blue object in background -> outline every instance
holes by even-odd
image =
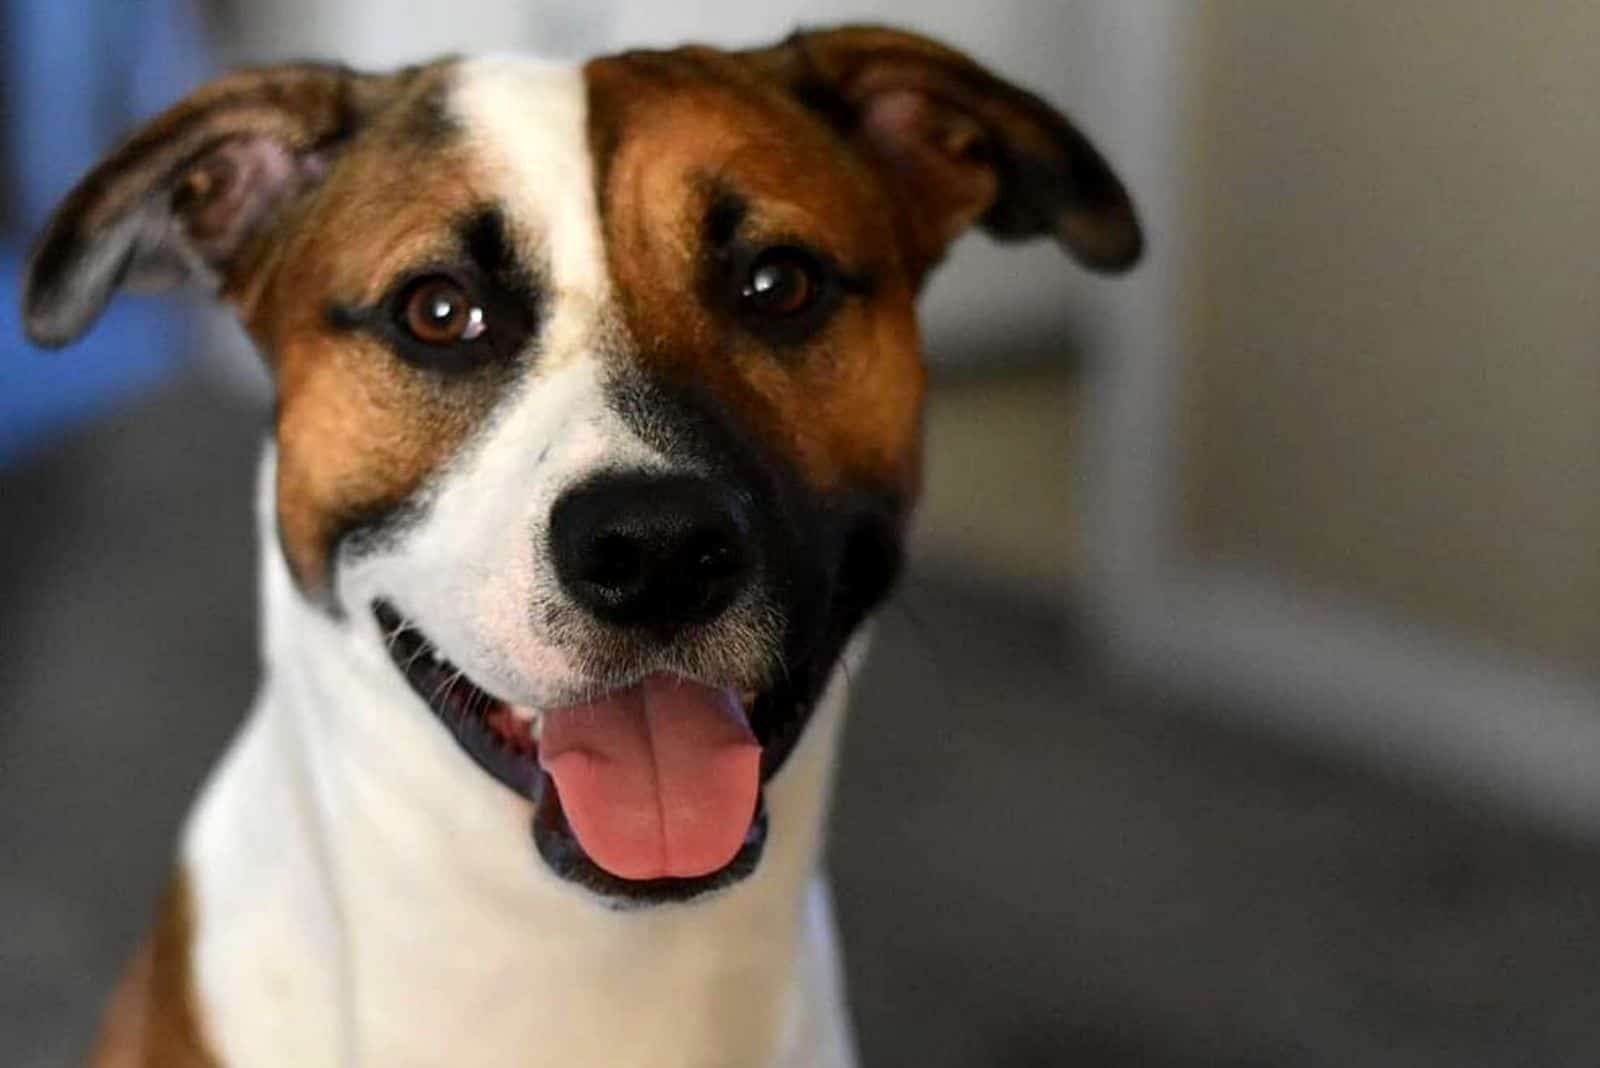
[[[6,465],[76,422],[102,411],[131,392],[155,384],[181,364],[185,319],[176,308],[138,299],[118,297],[88,337],[62,353],[48,354],[29,346],[22,333],[19,304],[24,250],[52,208],[90,166],[136,123],[172,101],[209,71],[194,9],[186,0],[141,0],[131,3],[106,3],[101,0],[0,0],[0,65],[7,87],[3,128],[8,188],[16,194],[6,213],[12,228],[0,237],[0,465]]]
[[[184,320],[170,308],[146,298],[118,298],[87,338],[65,350],[49,352],[32,347],[23,339],[19,302],[14,297],[0,303],[0,401],[0,466],[8,465],[73,424],[107,409],[125,396],[158,383],[179,364]],[[14,257],[0,263],[0,287],[6,294],[18,294],[22,270]]]

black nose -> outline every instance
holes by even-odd
[[[601,476],[567,491],[557,501],[551,513],[550,540],[557,576],[570,595],[601,620],[620,626],[678,627],[711,621],[724,612],[750,580],[755,564],[748,505],[743,498],[726,488],[703,478],[628,473]]]

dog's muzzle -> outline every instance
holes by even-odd
[[[761,784],[787,750],[790,733],[773,729],[789,717],[773,715],[774,702],[797,708],[804,698],[752,684],[753,676],[772,674],[769,663],[740,673],[714,665],[732,661],[729,635],[742,633],[728,616],[750,616],[763,560],[747,496],[700,476],[631,472],[601,473],[564,492],[551,508],[546,549],[566,601],[560,609],[568,645],[579,651],[598,692],[555,708],[523,709],[496,698],[468,678],[395,604],[379,600],[374,613],[397,666],[466,752],[491,776],[535,803],[534,837],[541,855],[557,873],[615,898],[638,900],[684,899],[736,880],[755,868],[766,836]]]

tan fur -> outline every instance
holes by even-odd
[[[191,971],[192,915],[187,881],[181,870],[176,873],[160,899],[155,925],[116,989],[104,1018],[99,1039],[88,1063],[94,1068],[216,1068],[217,1062],[209,1052],[197,1012]]]
[[[883,189],[872,174],[829,129],[777,85],[756,75],[735,58],[708,50],[690,49],[671,54],[639,54],[595,61],[585,69],[591,88],[591,132],[609,264],[640,361],[655,375],[693,380],[713,389],[771,447],[792,459],[814,487],[826,490],[865,484],[914,494],[919,459],[920,415],[924,381],[910,280],[900,258]],[[708,306],[703,223],[717,188],[734,191],[751,205],[743,232],[757,243],[803,241],[875,280],[872,293],[846,299],[818,338],[790,352],[775,353]]]

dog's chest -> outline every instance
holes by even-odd
[[[586,911],[531,916],[487,899],[436,910],[423,931],[411,930],[413,917],[429,911],[392,899],[361,933],[365,944],[351,946],[353,967],[362,979],[351,1000],[361,1063],[380,1065],[482,1064],[487,1065],[621,1064],[667,1068],[773,1064],[782,1021],[794,998],[794,924],[757,923],[754,915],[729,914],[718,926],[702,915],[595,915],[592,905],[577,903]]]

